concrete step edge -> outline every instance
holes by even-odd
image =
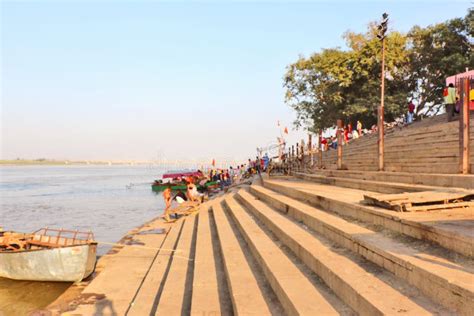
[[[254,275],[248,263],[236,237],[233,232],[229,222],[220,204],[216,203],[212,208],[216,225],[217,232],[219,240],[219,244],[222,254],[227,281],[235,315],[243,315],[253,313],[257,315],[272,315],[261,290]]]
[[[238,194],[239,200],[271,231],[309,267],[322,278],[325,283],[345,302],[360,314],[392,314],[399,309],[407,310],[407,314],[418,315],[430,313],[412,301],[404,295],[383,282],[374,275],[369,274],[356,263],[342,255],[335,252],[323,244],[308,232],[279,213],[269,208],[262,202],[255,199],[247,192],[241,190]]]
[[[176,248],[178,251],[173,254],[171,265],[158,302],[157,301],[156,315],[168,315],[181,312],[187,290],[186,285],[187,276],[192,264],[191,251],[193,240],[193,236],[196,224],[196,216],[190,214],[185,220]]]
[[[264,232],[235,200],[233,197],[226,197],[224,201],[229,213],[239,229],[250,248],[253,255],[261,267],[268,281],[286,312],[291,315],[304,314],[310,315],[325,314],[335,315],[338,314],[331,304],[322,296],[301,271],[297,269],[287,256],[283,252]]]
[[[361,185],[368,191],[384,193],[399,193],[410,192],[433,191],[447,191],[451,192],[466,191],[465,189],[459,188],[449,188],[436,186],[432,186],[413,184],[408,184],[397,182],[392,182],[369,180],[351,178],[333,177],[329,177],[322,175],[305,173],[301,172],[295,172],[295,177],[308,181],[324,184],[355,189],[362,189]]]
[[[256,196],[277,209],[298,220],[302,220],[304,224],[332,240],[393,273],[419,289],[434,300],[442,302],[444,306],[455,309],[465,314],[474,309],[474,274],[460,270],[455,262],[446,262],[446,265],[451,265],[453,269],[441,264],[445,263],[445,259],[438,260],[439,265],[427,263],[420,258],[425,254],[410,248],[406,245],[386,237],[382,234],[374,232],[347,221],[339,217],[313,207],[260,186],[251,186],[250,190]],[[375,245],[377,242],[383,243],[383,247]],[[431,256],[433,261],[437,260]]]
[[[222,312],[222,307],[219,298],[219,293],[217,271],[215,260],[216,260],[212,243],[211,228],[209,214],[210,208],[202,209],[198,212],[195,256],[194,263],[194,274],[192,288],[191,315],[199,314],[203,315],[211,313],[218,315]]]
[[[157,255],[144,279],[142,284],[136,296],[130,304],[129,310],[125,313],[128,315],[138,315],[149,314],[153,312],[154,304],[157,297],[160,285],[166,283],[166,274],[169,268],[169,263],[173,255],[170,251],[160,251]],[[162,245],[162,248],[167,249],[175,249],[185,220],[183,219],[173,225]]]
[[[454,232],[432,227],[421,223],[399,218],[395,212],[389,211],[378,210],[374,208],[360,204],[355,204],[343,201],[314,192],[309,193],[285,186],[279,183],[275,183],[270,180],[266,180],[264,186],[295,199],[308,201],[311,205],[335,212],[344,216],[346,216],[372,224],[381,225],[386,228],[421,240],[427,240],[438,244],[448,250],[457,252],[469,257],[474,257],[474,243],[472,239]]]

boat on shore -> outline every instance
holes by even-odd
[[[181,190],[186,191],[187,187],[187,183],[186,179],[192,178],[197,180],[195,184],[196,184],[198,190],[201,191],[216,187],[218,185],[217,181],[203,181],[204,177],[203,173],[199,170],[195,171],[187,171],[177,171],[169,172],[163,175],[161,180],[156,180],[152,185],[152,190],[156,192],[160,192],[165,190],[169,185],[171,188],[171,190],[176,191]]]
[[[0,232],[0,277],[17,280],[40,281],[78,282],[88,277],[94,272],[96,263],[96,255],[97,243],[94,239],[92,232],[83,232],[58,229],[43,228],[33,233]]]

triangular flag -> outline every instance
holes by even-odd
[[[284,133],[288,134],[288,130],[287,127],[285,127],[284,132]]]

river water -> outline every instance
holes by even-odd
[[[103,255],[112,246],[100,242],[112,243],[117,241],[130,230],[160,215],[165,207],[162,197],[152,192],[150,185],[163,171],[156,167],[140,166],[2,166],[0,170],[0,226],[5,230],[13,230],[21,232],[31,232],[43,227],[90,231],[95,234],[95,239],[99,241],[98,254]],[[45,307],[64,291],[71,284],[59,283],[29,282],[12,281],[0,278],[0,315],[25,315],[32,310]]]

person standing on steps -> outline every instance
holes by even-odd
[[[456,97],[456,90],[453,83],[450,83],[447,88],[445,88],[443,93],[445,106],[446,106],[446,111],[448,118],[448,122],[452,121],[454,116],[455,111]]]
[[[260,166],[261,164],[260,159],[257,155],[256,158],[256,159],[254,163],[256,171],[260,176]]]
[[[414,106],[413,102],[410,102],[408,105],[407,122],[405,123],[410,124],[413,122],[414,116],[415,104]]]
[[[171,184],[168,184],[166,188],[163,192],[163,197],[166,205],[163,217],[164,217],[167,222],[171,221],[170,220],[170,216],[169,214],[171,207],[172,198],[171,189]]]
[[[357,124],[358,125],[356,125],[359,136],[362,136],[362,124],[358,119]]]

